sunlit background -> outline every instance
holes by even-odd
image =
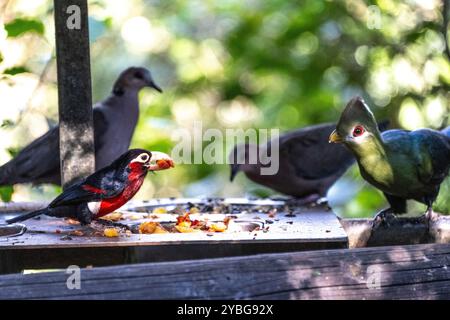
[[[193,122],[201,119],[204,128],[278,128],[282,131],[322,122],[335,122],[346,101],[357,94],[365,98],[379,119],[390,119],[392,127],[413,129],[425,126],[438,129],[448,125],[449,104],[450,64],[445,52],[445,40],[443,29],[442,0],[377,1],[347,0],[338,1],[234,0],[152,0],[102,1],[89,1],[92,76],[94,102],[107,96],[116,77],[124,68],[135,64],[150,67],[156,81],[164,90],[163,95],[147,89],[140,92],[141,116],[131,146],[169,152],[175,143],[171,137],[178,128],[192,129]],[[4,163],[26,144],[44,133],[57,122],[57,90],[52,0],[0,0],[0,133],[0,163]],[[227,165],[179,165],[176,169],[150,176],[136,198],[178,196],[269,196],[271,191],[250,182],[241,174],[230,184]],[[370,216],[386,204],[383,196],[361,180],[357,168],[352,168],[330,192],[331,205],[342,216]],[[19,186],[1,189],[2,200],[20,201],[51,199],[60,191],[55,186]],[[436,210],[450,212],[449,186],[448,182],[444,187]],[[413,212],[423,210],[423,206],[415,206]]]

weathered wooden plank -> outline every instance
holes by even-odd
[[[216,259],[133,265],[90,269],[81,269],[81,289],[69,290],[65,284],[69,275],[63,272],[28,275],[16,275],[0,276],[0,299],[399,299],[450,299],[450,245],[414,245],[404,246],[302,252]]]
[[[143,246],[154,246],[200,244],[269,244],[292,243],[302,244],[306,249],[316,248],[318,243],[326,244],[321,248],[342,248],[347,246],[347,237],[335,214],[323,207],[305,208],[297,210],[290,214],[280,211],[274,218],[270,218],[264,213],[242,213],[236,214],[240,220],[261,222],[261,228],[253,231],[242,231],[218,233],[208,233],[204,232],[192,233],[142,234],[122,235],[117,238],[106,238],[100,235],[90,226],[83,226],[71,224],[64,220],[45,216],[41,216],[39,220],[31,219],[24,222],[29,231],[20,237],[8,238],[0,238],[0,250],[8,249],[15,250],[27,249],[92,247]],[[165,214],[157,221],[161,222],[163,218],[169,221],[176,220],[176,215]],[[76,230],[82,232],[83,236],[72,236],[68,241],[66,236],[72,234]],[[124,224],[135,224],[141,222],[136,220],[120,220]],[[13,216],[11,214],[6,214],[5,218]],[[3,219],[0,214],[0,224]],[[220,216],[220,221],[226,216]],[[270,250],[275,250],[275,246]]]
[[[362,247],[415,244],[432,243],[450,243],[450,216],[440,216],[428,223],[421,217],[414,217],[404,218],[402,217],[391,219],[388,224],[383,224],[374,230],[372,230],[372,219],[341,219],[340,221],[346,232],[349,240],[349,248]]]
[[[94,172],[95,166],[92,107],[89,44],[88,15],[87,0],[54,0],[54,7],[56,42],[58,89],[59,107],[61,174],[63,185],[67,185],[76,180]]]

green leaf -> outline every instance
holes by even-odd
[[[11,156],[12,157],[14,158],[20,151],[22,149],[11,147],[7,148],[6,150]]]
[[[3,186],[5,187],[0,187],[0,197],[3,202],[7,202],[11,201],[12,197],[14,191],[12,186]]]
[[[17,37],[25,33],[30,32],[34,32],[41,35],[44,33],[44,25],[41,21],[33,19],[28,19],[18,18],[10,22],[5,25],[5,29],[8,33],[8,37]]]
[[[12,67],[5,70],[4,71],[3,73],[5,74],[14,75],[22,73],[30,72],[29,69],[23,66],[15,66],[17,67]]]
[[[7,119],[3,120],[3,121],[0,127],[3,128],[10,128],[14,126],[15,124],[12,120],[8,119]]]

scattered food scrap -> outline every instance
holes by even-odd
[[[115,212],[111,213],[102,217],[101,219],[109,221],[118,221],[122,219],[123,219],[123,214],[119,212]]]
[[[104,231],[104,236],[109,237],[118,237],[119,235],[119,231],[115,228],[105,228]]]
[[[158,223],[156,222],[144,222],[139,225],[139,233],[142,234],[161,234],[168,233],[168,231]]]

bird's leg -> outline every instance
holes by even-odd
[[[390,207],[379,212],[375,217],[372,223],[372,228],[373,230],[377,229],[380,225],[384,223],[388,228],[390,224],[388,220],[396,219],[396,216],[393,214],[401,214],[407,212],[407,204],[406,199],[401,198],[390,194],[384,193],[385,196],[390,206]]]
[[[423,216],[422,214],[421,220],[425,222],[425,224],[429,225],[430,223],[431,222],[436,220],[439,218],[439,214],[434,212],[432,206],[432,201],[427,199],[426,202],[427,207],[426,211]]]
[[[393,207],[389,207],[380,211],[380,212],[376,214],[372,222],[372,230],[375,230],[380,227],[381,224],[386,224],[388,227],[389,225],[388,219],[389,220],[395,218],[394,211],[392,208]]]

